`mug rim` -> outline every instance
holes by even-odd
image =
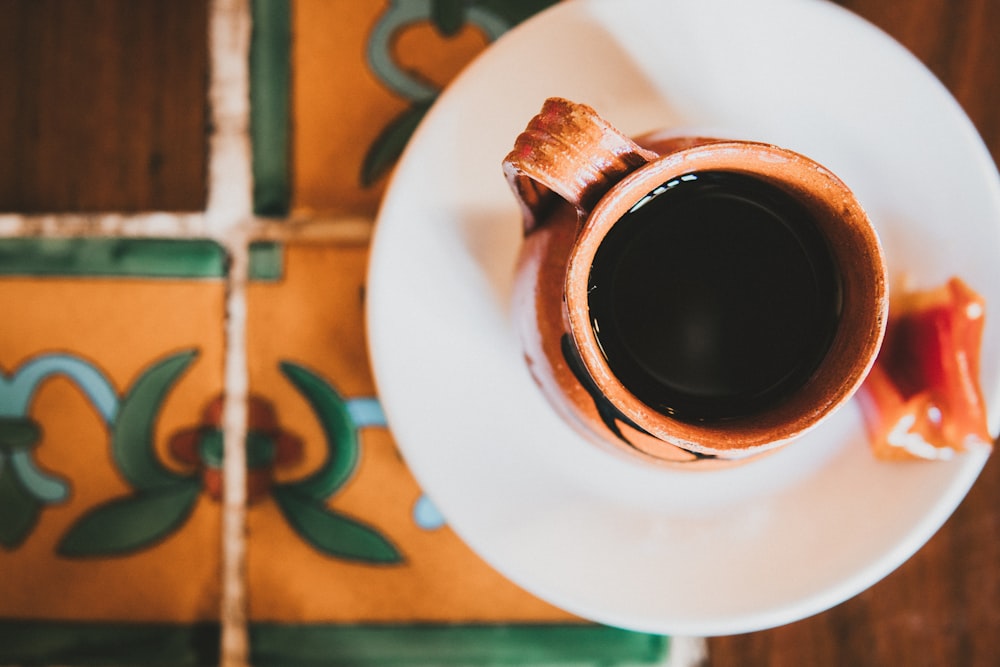
[[[654,437],[623,445],[657,459],[674,446],[702,455],[740,458],[776,448],[816,427],[854,394],[872,367],[884,336],[888,312],[888,273],[881,243],[868,215],[848,186],[823,165],[795,151],[762,142],[731,140],[712,140],[656,158],[624,177],[607,192],[584,219],[569,258],[564,285],[565,309],[570,336],[584,365],[598,389],[623,415]],[[830,349],[810,379],[790,396],[760,412],[730,420],[699,423],[678,420],[644,403],[615,376],[601,350],[589,316],[588,286],[592,261],[607,232],[634,204],[663,183],[687,173],[712,170],[750,174],[782,187],[813,210],[842,277],[844,298],[840,321]]]

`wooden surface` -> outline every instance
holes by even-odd
[[[818,616],[772,630],[709,640],[709,664],[713,667],[811,667],[840,666],[971,667],[1000,665],[1000,461],[995,453],[962,505],[932,540],[898,570],[866,592]],[[841,4],[876,24],[910,49],[944,82],[973,120],[996,161],[1000,161],[1000,1],[991,0],[839,0]]]
[[[162,210],[188,211],[204,209],[206,195],[207,137],[207,0],[0,0],[0,211],[29,213]]]

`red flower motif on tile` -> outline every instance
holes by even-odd
[[[270,495],[276,469],[295,465],[303,459],[303,443],[299,438],[281,428],[273,405],[266,399],[252,395],[248,399],[248,420],[246,442],[247,474],[247,503],[254,503]],[[221,500],[223,489],[223,447],[222,424],[223,397],[219,395],[203,409],[200,425],[177,432],[169,441],[169,450],[176,460],[200,468],[205,491],[215,500]]]

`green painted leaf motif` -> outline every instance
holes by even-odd
[[[380,564],[395,564],[403,562],[403,556],[395,546],[375,529],[352,518],[329,509],[316,499],[299,494],[293,489],[286,486],[274,488],[274,497],[280,509],[295,531],[315,548],[327,554],[349,560]]]
[[[273,462],[277,453],[275,441],[271,434],[254,429],[250,429],[247,434],[246,439],[246,464],[249,469],[254,469],[265,468]]]
[[[182,479],[169,486],[114,499],[87,512],[71,527],[58,546],[58,553],[63,556],[76,557],[121,555],[143,549],[173,533],[182,526],[193,509],[200,492],[200,481],[196,479]]]
[[[504,18],[512,25],[517,24],[549,6],[556,4],[559,0],[472,0],[473,4]]]
[[[171,485],[187,478],[171,471],[158,461],[154,448],[154,426],[162,404],[171,387],[197,356],[197,349],[177,353],[146,369],[129,390],[122,401],[112,429],[112,451],[118,468],[133,487],[140,490],[149,490]]]
[[[387,173],[399,158],[404,148],[419,124],[430,107],[431,102],[415,104],[391,121],[375,139],[366,154],[362,163],[360,179],[363,187],[369,187]]]
[[[38,519],[41,504],[19,481],[11,464],[0,455],[0,546],[12,550],[20,546],[33,529]]]
[[[430,20],[442,35],[448,37],[455,35],[462,27],[465,21],[465,13],[464,0],[432,0],[431,5]]]
[[[201,460],[207,467],[220,469],[223,467],[224,451],[224,437],[221,429],[217,428],[205,428],[201,430],[200,440],[198,444],[198,452]]]
[[[42,432],[38,423],[28,417],[0,417],[0,453],[4,452],[9,453],[16,449],[31,447],[38,443]]]
[[[283,373],[306,398],[318,419],[327,441],[328,454],[323,464],[316,472],[302,480],[283,485],[298,494],[322,501],[328,498],[348,480],[356,467],[359,454],[356,430],[343,398],[322,378],[306,368],[290,362],[283,362],[279,365]]]

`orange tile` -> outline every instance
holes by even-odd
[[[224,258],[220,248],[210,243],[107,240],[34,241],[21,239],[0,241],[3,269],[0,276],[0,309],[9,314],[0,335],[0,523],[0,619],[135,621],[183,623],[219,618],[220,510],[203,492],[199,471],[174,457],[167,444],[172,434],[195,420],[203,404],[223,389]]]
[[[248,343],[251,392],[273,407],[281,432],[301,442],[303,456],[285,466],[273,465],[271,487],[248,510],[248,578],[251,621],[326,623],[439,622],[536,622],[573,621],[573,617],[527,594],[486,565],[449,528],[420,521],[421,493],[376,410],[373,382],[367,360],[363,318],[364,284],[368,250],[364,244],[303,243],[270,247],[283,258],[280,279],[252,282],[248,290]],[[326,462],[344,463],[355,456],[356,460],[319,493],[316,475]]]
[[[292,209],[299,212],[367,216],[374,215],[384,189],[386,175],[427,108],[457,73],[495,38],[525,18],[551,4],[555,0],[530,0],[526,2],[401,3],[378,0],[296,0],[292,6],[291,101],[292,131]]]

